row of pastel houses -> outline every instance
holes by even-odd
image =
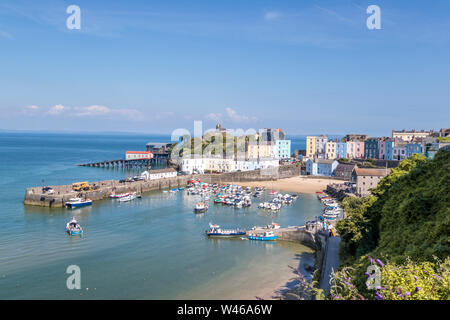
[[[421,131],[412,130],[392,131],[392,137],[368,137],[368,135],[359,135],[350,134],[341,139],[329,139],[328,135],[312,136],[307,136],[306,145],[306,157],[312,159],[327,159],[329,160],[347,158],[348,159],[371,159],[394,160],[403,160],[417,153],[425,154],[427,157],[432,158],[437,150],[450,144],[447,142],[440,142],[439,139],[443,137],[448,137],[450,133],[450,129],[442,129],[438,132],[421,130]]]

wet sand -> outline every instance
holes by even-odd
[[[260,187],[264,186],[268,190],[276,190],[295,193],[314,194],[315,192],[322,191],[326,188],[328,184],[337,183],[343,183],[343,181],[333,179],[323,178],[310,178],[302,176],[293,177],[284,179],[280,179],[275,181],[263,181],[247,182],[243,182],[237,183],[244,186],[256,187],[256,186]],[[233,181],[228,183],[234,183]]]
[[[297,284],[296,275],[290,267],[299,268],[305,273],[304,264],[314,265],[314,250],[294,242],[280,241],[276,245],[286,250],[276,250],[279,252],[273,252],[276,258],[263,259],[259,258],[249,260],[247,265],[239,266],[221,274],[217,274],[213,282],[207,282],[191,291],[178,296],[174,299],[201,299],[224,300],[254,300],[260,298],[266,300],[279,300],[281,294],[287,291]]]

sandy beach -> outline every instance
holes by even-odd
[[[302,176],[293,177],[284,179],[280,179],[275,181],[266,181],[244,182],[240,182],[239,185],[254,187],[258,186],[260,187],[264,186],[266,189],[271,190],[271,189],[281,191],[295,193],[313,194],[318,191],[322,191],[326,188],[328,184],[337,183],[343,183],[342,181],[338,180],[323,178],[318,179],[316,178],[310,178]],[[233,182],[227,182],[230,183],[235,183]]]

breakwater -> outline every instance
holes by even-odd
[[[71,185],[48,186],[53,189],[53,193],[44,192],[42,187],[35,187],[27,188],[25,193],[24,204],[29,205],[52,207],[63,207],[65,203],[71,198],[77,197],[88,198],[94,201],[108,198],[110,194],[132,192],[142,193],[155,190],[159,190],[182,187],[186,186],[189,180],[196,179],[209,183],[237,182],[273,180],[295,176],[300,174],[301,167],[295,165],[291,166],[286,165],[268,170],[260,170],[215,174],[189,175],[184,175],[171,178],[166,178],[142,181],[124,182],[120,182],[116,180],[110,180],[95,182],[89,184],[95,189],[87,191],[74,192]]]
[[[316,228],[316,229],[307,230],[306,226],[298,227],[289,227],[277,229],[270,229],[273,231],[274,235],[278,236],[278,240],[288,241],[300,243],[310,248],[318,251],[322,251],[326,244],[326,234],[321,232],[321,230]],[[252,233],[261,233],[267,230],[266,229],[259,228],[247,232],[247,234]],[[320,257],[318,257],[321,261],[323,258],[323,251]]]

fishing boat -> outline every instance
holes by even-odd
[[[324,220],[332,220],[332,221],[336,220],[336,217],[335,216],[331,217],[332,216],[326,216],[322,215],[324,216],[319,216],[319,219],[323,221]]]
[[[221,229],[219,225],[211,225],[210,223],[210,229],[204,232],[206,233],[208,237],[231,237],[242,236],[246,234],[246,230],[234,229]]]
[[[66,225],[66,231],[69,235],[73,236],[74,235],[80,235],[83,233],[83,229],[81,227],[73,217],[71,221],[69,221]]]
[[[203,202],[198,202],[195,207],[194,209],[194,213],[203,213],[207,211],[208,210],[208,206]]]
[[[262,234],[258,234],[254,233],[249,234],[248,238],[249,240],[268,241],[272,241],[277,239],[279,237],[275,235],[274,235],[273,231],[266,231]]]
[[[109,198],[116,199],[125,197],[131,194],[129,193],[124,193],[118,194],[112,193],[109,197]]]
[[[135,191],[134,193],[127,195],[129,196],[123,197],[118,199],[119,202],[126,202],[134,200],[137,197]]]
[[[83,200],[82,198],[72,198],[70,199],[65,204],[65,206],[72,209],[77,208],[88,206],[92,205],[92,200],[88,199]]]
[[[275,223],[273,223],[271,224],[266,226],[265,229],[280,229],[280,228],[279,224]]]

